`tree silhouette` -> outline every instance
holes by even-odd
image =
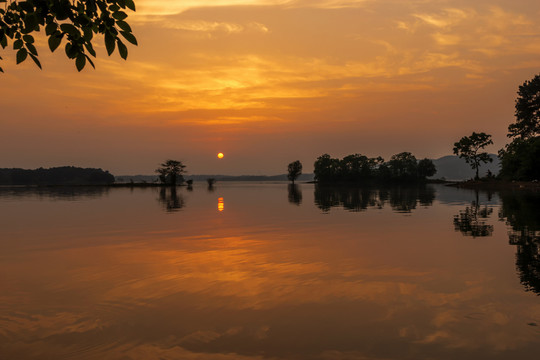
[[[403,152],[398,154],[393,155],[388,163],[388,167],[390,171],[393,178],[403,180],[409,180],[416,179],[417,175],[417,161],[415,157],[409,152]]]
[[[493,143],[491,136],[485,133],[478,133],[474,132],[469,136],[462,137],[458,142],[454,143],[453,153],[464,159],[470,165],[472,169],[476,170],[476,174],[475,179],[479,179],[479,168],[482,163],[492,162],[492,159],[487,152],[480,152],[480,150]]]
[[[525,81],[519,88],[515,106],[515,112],[516,122],[508,126],[508,137],[513,138],[512,142],[499,151],[499,157],[501,160],[501,176],[507,179],[514,180],[536,180],[540,179],[540,166],[538,166],[538,160],[540,157],[540,74],[529,81]]]
[[[160,165],[162,166],[154,171],[159,174],[160,181],[164,184],[175,185],[178,183],[182,184],[184,180],[182,174],[186,172],[184,169],[186,166],[182,164],[182,162],[174,160],[167,160]]]
[[[419,161],[417,167],[417,173],[419,178],[424,179],[428,177],[430,177],[436,174],[437,170],[432,160],[426,158]]]
[[[324,154],[317,158],[314,164],[314,170],[315,180],[319,183],[330,184],[334,183],[359,184],[366,185],[378,183],[407,182],[420,182],[425,181],[426,177],[433,176],[436,172],[435,166],[431,160],[425,159],[419,161],[409,152],[402,152],[391,157],[390,161],[384,162],[383,157],[370,158],[364,155],[358,154],[354,154],[346,156],[342,159],[332,158],[329,154]]]
[[[294,182],[302,173],[302,166],[301,161],[297,160],[288,164],[288,174],[287,176],[294,186]]]
[[[124,20],[129,16],[123,11],[127,9],[135,11],[134,0],[36,0],[16,1],[10,0],[8,5],[4,8],[0,8],[0,45],[5,49],[12,40],[13,49],[17,51],[16,58],[17,65],[30,57],[41,70],[41,64],[38,59],[38,54],[32,33],[39,32],[44,28],[50,50],[54,52],[60,45],[62,40],[66,40],[65,50],[66,56],[70,59],[74,59],[77,70],[80,71],[85,67],[87,60],[93,68],[95,66],[88,54],[96,58],[96,53],[93,46],[93,34],[99,34],[104,36],[106,50],[109,56],[113,53],[116,47],[122,59],[127,59],[128,51],[120,36],[131,44],[137,45],[137,40],[133,34],[130,25]],[[0,66],[0,72],[4,71]]]
[[[525,81],[519,88],[515,106],[515,112],[516,122],[508,126],[508,137],[511,137],[525,139],[540,135],[540,74],[535,76],[532,80]]]

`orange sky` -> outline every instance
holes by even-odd
[[[436,158],[451,153],[452,143],[476,130],[493,134],[495,145],[488,150],[495,152],[505,144],[508,124],[513,121],[513,106],[518,85],[540,72],[540,3],[535,0],[411,0],[190,0],[180,1],[136,0],[137,11],[128,17],[140,46],[131,46],[127,63],[117,53],[107,58],[102,38],[97,40],[97,70],[86,69],[79,74],[61,50],[51,55],[42,37],[37,43],[44,70],[40,72],[30,60],[16,67],[13,50],[0,50],[6,74],[1,75],[0,166],[29,168],[69,165],[104,168],[115,174],[151,174],[163,159],[172,158],[185,162],[189,173],[258,174],[284,173],[289,162],[299,159],[304,165],[304,172],[310,172],[315,158],[325,152],[337,157],[355,153],[387,158],[401,151],[411,151],[418,157]],[[226,155],[221,161],[215,157],[220,151]]]

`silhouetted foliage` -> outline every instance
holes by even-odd
[[[394,155],[389,162],[384,162],[383,157],[370,158],[360,154],[356,154],[345,156],[342,160],[332,158],[327,154],[318,157],[314,164],[314,170],[315,180],[320,183],[331,184],[343,182],[343,183],[368,184],[376,182],[410,182],[425,181],[426,177],[435,175],[436,170],[432,161],[428,159],[423,159],[419,163],[411,153],[404,152],[399,154]]]
[[[318,208],[327,213],[333,207],[342,207],[346,210],[354,212],[366,211],[369,208],[382,209],[385,205],[389,205],[395,212],[411,212],[419,204],[426,206],[432,205],[435,196],[435,192],[433,188],[428,186],[397,186],[377,188],[368,186],[361,187],[347,186],[340,186],[338,187],[321,184],[316,184],[314,192],[315,203]]]
[[[525,289],[540,295],[540,194],[524,192],[508,193],[500,193],[502,203],[499,217],[506,222],[510,228],[509,235],[509,244],[517,246],[516,255],[516,265],[520,280]]]
[[[114,176],[107,171],[101,169],[87,168],[81,168],[69,166],[45,169],[41,168],[33,170],[21,169],[0,169],[0,185],[79,185],[112,184],[115,180]]]
[[[407,152],[403,152],[392,156],[388,163],[388,167],[392,178],[400,180],[412,180],[416,179],[417,175],[417,161],[415,157],[411,153]]]
[[[288,164],[288,172],[287,176],[289,181],[291,181],[294,185],[294,181],[302,174],[302,166],[301,162],[298,160]]]
[[[507,145],[505,149],[499,151],[499,157],[501,161],[501,169],[500,174],[502,178],[510,180],[520,180],[524,181],[531,180],[540,180],[540,136],[527,139],[514,139],[511,143]]]
[[[176,187],[172,186],[173,187],[160,187],[159,198],[160,203],[162,203],[164,207],[167,212],[174,212],[180,210],[184,205],[184,201],[182,197],[177,194]]]
[[[288,201],[293,204],[300,205],[302,201],[302,193],[298,185],[294,184],[288,184]]]
[[[137,45],[137,41],[132,32],[130,25],[125,21],[128,16],[123,10],[129,9],[135,12],[135,5],[133,0],[39,0],[14,1],[10,0],[8,5],[4,8],[0,8],[0,45],[5,49],[12,40],[13,49],[17,51],[16,56],[17,65],[30,57],[40,69],[41,68],[33,34],[44,28],[50,50],[54,52],[60,45],[62,40],[66,40],[65,51],[67,58],[75,60],[76,69],[80,71],[85,67],[87,60],[93,68],[95,66],[88,54],[96,58],[96,53],[93,46],[93,34],[100,34],[104,35],[105,45],[108,55],[112,54],[117,46],[118,52],[123,59],[127,59],[128,51],[120,36],[130,43]]]
[[[508,126],[508,137],[515,138],[526,139],[540,135],[540,74],[537,75],[531,80],[526,81],[519,87],[518,94],[515,105],[515,112],[516,122]]]
[[[174,160],[167,160],[159,166],[161,167],[154,171],[159,174],[159,178],[162,183],[172,185],[181,184],[184,182],[183,173],[185,173],[185,168],[186,166],[182,164],[182,162]]]
[[[317,158],[314,164],[314,176],[316,181],[323,183],[327,183],[336,182],[340,180],[340,160],[332,158],[328,154],[324,154]]]
[[[515,112],[516,122],[508,126],[508,137],[513,138],[512,142],[499,151],[499,157],[501,161],[501,177],[510,180],[540,180],[540,74],[535,76],[532,80],[525,81],[519,88],[515,106]]]
[[[462,137],[458,142],[454,143],[453,153],[464,159],[470,165],[472,169],[476,170],[475,179],[479,179],[479,168],[482,163],[492,162],[493,161],[487,152],[480,152],[480,150],[493,143],[491,136],[485,133],[478,133],[474,132],[469,136]]]
[[[425,178],[433,176],[437,173],[437,169],[432,160],[425,158],[418,162],[417,169],[419,179],[420,178]]]

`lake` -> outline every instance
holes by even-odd
[[[0,189],[0,359],[220,359],[514,359],[537,358],[540,342],[540,195],[526,192],[490,193],[433,185],[417,188],[326,188],[304,183],[294,187],[284,183],[219,183],[210,189],[198,182],[191,188],[82,188]]]

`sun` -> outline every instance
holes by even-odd
[[[220,153],[217,154],[217,156],[220,160],[221,159],[224,157],[224,154],[220,152]]]

